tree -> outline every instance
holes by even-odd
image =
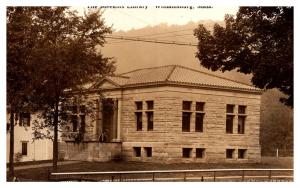
[[[67,7],[31,7],[29,14],[31,22],[30,26],[31,32],[36,34],[30,55],[28,72],[30,72],[31,97],[30,100],[43,111],[42,113],[47,120],[45,126],[53,130],[53,170],[57,171],[58,149],[58,131],[63,113],[60,109],[60,104],[70,97],[71,93],[65,91],[70,89],[79,92],[84,90],[84,84],[91,82],[106,74],[111,74],[114,70],[113,59],[104,57],[95,47],[99,45],[103,46],[105,42],[104,35],[111,32],[111,28],[106,26],[103,19],[100,18],[102,14],[101,10],[96,10],[92,12],[85,13],[84,16],[79,16],[76,11],[72,11]]]
[[[35,36],[31,29],[32,22],[30,18],[29,13],[30,8],[8,7],[7,10],[7,103],[8,107],[7,109],[10,116],[9,130],[10,134],[9,174],[12,178],[14,175],[14,130],[15,122],[18,118],[18,115],[21,111],[30,106],[30,86],[31,78],[29,70],[30,64],[29,60],[31,57],[32,46],[33,46]]]
[[[40,33],[36,40],[34,62],[38,68],[34,72],[38,82],[34,84],[35,92],[34,90],[35,101],[38,101],[39,105],[44,107],[44,111],[51,115],[52,119],[48,122],[48,126],[53,128],[54,132],[53,145],[53,168],[55,172],[57,168],[58,152],[58,132],[60,117],[64,114],[60,112],[59,105],[70,97],[70,93],[66,93],[66,89],[81,91],[85,89],[84,84],[91,82],[102,76],[113,72],[114,68],[112,59],[103,57],[101,53],[96,50],[97,45],[103,46],[104,42],[104,35],[111,32],[111,28],[105,26],[104,21],[101,17],[101,11],[99,10],[85,14],[84,16],[79,16],[74,12],[65,7],[38,8],[35,20],[35,27]]]
[[[201,24],[194,30],[194,34],[198,39],[198,51],[196,56],[200,61],[203,66],[213,71],[219,70],[224,71],[236,70],[242,73],[253,75],[251,82],[256,86],[265,89],[277,88],[288,96],[285,98],[281,98],[281,102],[293,108],[293,7],[240,7],[235,18],[231,15],[225,15],[225,27],[216,24],[213,29],[212,33]]]

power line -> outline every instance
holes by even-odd
[[[149,39],[153,39],[166,38],[181,36],[191,36],[194,34],[179,34],[177,35],[162,36],[154,37],[152,37],[148,38]],[[120,40],[116,39],[115,41],[109,42],[109,44],[122,43],[135,42],[133,41],[128,41]],[[139,39],[144,39],[145,38],[143,38],[141,38]],[[145,37],[146,40],[147,38],[146,39]]]
[[[196,28],[191,28],[187,29],[173,31],[165,32],[151,34],[143,35],[139,35],[135,37],[143,37],[148,36],[146,37],[151,36],[163,35],[171,33],[176,33],[186,31],[194,31],[192,30]],[[117,42],[117,41],[114,43],[118,43],[131,42],[129,41],[123,41]]]
[[[191,28],[189,29],[179,30],[166,32],[158,33],[151,34],[145,35],[141,35],[137,37],[140,37],[151,36],[162,35],[171,33],[175,33],[185,31],[194,31],[192,30],[196,28]]]
[[[197,44],[193,43],[184,42],[178,41],[173,41],[159,40],[149,39],[134,37],[115,36],[105,36],[105,38],[113,39],[117,39],[131,41],[136,41],[143,42],[154,43],[165,44],[169,44],[185,46],[197,46]]]

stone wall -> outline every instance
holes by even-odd
[[[123,94],[122,117],[121,121],[122,125],[121,138],[123,142],[122,151],[123,155],[128,160],[140,161],[191,162],[259,162],[260,158],[259,130],[260,122],[260,94],[232,91],[174,87],[157,87],[151,88],[125,90]],[[192,109],[195,109],[195,102],[205,102],[204,132],[195,132],[195,113],[192,113],[190,126],[191,132],[182,132],[182,101],[192,101]],[[236,104],[235,111],[237,111],[237,105],[246,105],[246,119],[245,134],[237,134],[237,116],[235,114],[233,134],[226,134],[226,104]],[[147,117],[145,111],[143,111],[143,130],[137,132],[135,118],[135,101],[143,101],[143,109],[145,109],[147,100],[154,100],[154,127],[153,131],[147,131]],[[195,158],[195,148],[205,148],[205,154],[204,158]],[[182,158],[182,148],[192,148],[192,153],[190,158]],[[237,159],[237,149],[247,149],[246,155],[245,159]],[[234,155],[233,159],[226,159],[226,149],[235,149]],[[141,157],[134,157],[133,147],[141,147]],[[152,147],[152,157],[146,157],[144,147]]]
[[[63,142],[59,144],[60,155],[61,157],[68,160],[92,161],[99,161],[103,162],[117,159],[116,160],[120,159],[121,155],[121,150],[122,144],[117,142],[113,143],[88,142],[79,143],[69,142]]]

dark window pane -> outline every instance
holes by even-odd
[[[241,159],[245,158],[246,153],[246,149],[239,149],[238,152],[238,158],[242,158]]]
[[[229,105],[228,103],[226,110],[227,113],[234,113],[234,105]]]
[[[30,126],[30,113],[21,113],[20,116],[20,126]]]
[[[78,127],[78,122],[77,115],[73,115],[71,116],[71,120],[73,127],[73,132],[76,132]]]
[[[80,113],[85,113],[86,111],[86,106],[85,105],[81,105],[80,108]]]
[[[136,104],[136,110],[142,110],[143,108],[143,102],[139,101],[141,102],[135,102]]]
[[[238,116],[238,133],[240,134],[244,134],[245,130],[245,118],[247,117],[243,116]]]
[[[191,113],[187,112],[183,112],[182,115],[182,131],[185,132],[189,132],[190,130],[190,119]]]
[[[191,154],[192,148],[183,148],[182,151],[182,156],[185,158],[190,158],[191,156]]]
[[[202,102],[196,102],[196,111],[204,111],[204,104],[206,103]]]
[[[235,149],[226,149],[226,158],[233,158],[234,150]]]
[[[81,126],[80,127],[81,131],[85,132],[85,126],[86,124],[85,119],[85,115],[80,115],[80,124]]]
[[[137,112],[135,113],[136,117],[136,121],[137,131],[141,131],[142,129],[142,112]]]
[[[200,113],[196,113],[195,129],[196,132],[203,132],[203,124],[204,114]]]
[[[77,113],[77,106],[75,104],[74,106],[70,106],[72,113]]]
[[[141,147],[136,147],[132,148],[134,149],[134,156],[137,157],[141,157]]]
[[[22,155],[27,155],[27,142],[22,142]]]
[[[153,112],[147,112],[147,129],[148,131],[152,131],[153,129]]]
[[[154,102],[152,101],[146,101],[147,105],[147,109],[149,110],[153,110],[154,106]]]
[[[245,114],[246,112],[246,106],[239,106],[238,109],[238,113],[241,114]]]
[[[233,122],[234,116],[232,115],[227,115],[226,118],[226,133],[233,133]]]
[[[152,157],[152,148],[150,147],[145,147],[144,150],[145,148],[146,157]]]
[[[185,110],[191,110],[191,103],[193,102],[189,101],[183,101],[183,105],[182,109]]]
[[[205,150],[204,148],[196,148],[196,158],[204,158],[204,154]]]

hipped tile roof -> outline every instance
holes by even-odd
[[[164,84],[189,85],[202,87],[223,88],[239,90],[254,91],[261,91],[261,90],[250,85],[249,85],[208,73],[192,69],[178,65],[166,65],[168,66],[153,67],[151,68],[139,69],[125,73],[115,76],[110,76],[106,78],[119,86],[124,88],[128,87],[135,86],[150,84],[159,84],[157,83]]]

